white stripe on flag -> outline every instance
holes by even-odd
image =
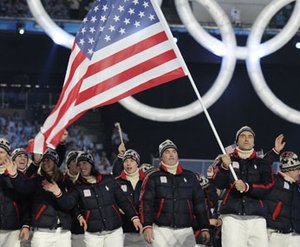
[[[120,73],[144,62],[158,55],[167,51],[172,50],[172,49],[169,44],[169,40],[159,44],[135,55],[123,60],[122,61],[103,70],[89,77],[83,81],[80,91],[81,92],[95,85],[100,84],[104,81],[116,75],[120,74]]]

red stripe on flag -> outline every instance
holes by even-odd
[[[101,81],[96,85],[83,91],[84,92],[79,93],[78,98],[76,101],[76,105],[77,105],[96,95],[97,95],[126,81],[135,77],[136,76],[167,62],[176,58],[176,55],[173,50],[169,50],[169,51],[163,53],[146,61],[135,66],[127,70],[123,71],[115,76],[101,82]]]
[[[135,55],[163,42],[167,41],[168,39],[164,31],[150,37],[131,46],[116,53],[91,65],[90,66],[88,72],[89,70],[89,76],[107,68],[122,61],[127,58]]]

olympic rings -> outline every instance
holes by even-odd
[[[250,78],[256,92],[269,109],[281,117],[289,121],[300,124],[300,112],[287,106],[274,95],[267,85],[263,77],[261,69],[259,65],[260,58],[269,55],[283,46],[294,36],[300,25],[300,0],[274,0],[267,5],[253,24],[246,47],[241,47],[237,46],[232,26],[226,14],[215,0],[193,0],[204,6],[216,22],[220,29],[222,42],[209,34],[199,25],[192,12],[189,5],[188,0],[175,0],[176,8],[181,19],[188,31],[195,39],[200,44],[216,55],[223,57],[221,69],[217,78],[210,90],[203,97],[204,104],[207,108],[217,101],[227,87],[234,71],[236,59],[245,59]],[[126,108],[139,116],[156,121],[177,121],[186,119],[194,116],[203,111],[201,105],[196,101],[186,106],[170,109],[163,109],[153,107],[143,104],[131,97],[129,97],[119,102]],[[64,46],[70,48],[73,42],[74,37],[68,34],[57,26],[48,15],[41,4],[40,0],[27,0],[28,4],[33,15],[37,21],[50,37],[55,40],[58,32],[63,39]],[[260,43],[263,31],[271,19],[274,14],[287,4],[292,2],[296,2],[293,12],[289,20],[284,29],[273,38],[264,43]],[[162,0],[156,0],[161,6]],[[52,35],[56,32],[56,37]]]
[[[280,9],[285,5],[294,1],[290,0],[282,0],[267,6],[257,19],[253,26],[252,31],[249,36],[247,45],[249,48],[249,55],[246,61],[249,76],[253,85],[255,90],[260,98],[269,109],[279,116],[293,123],[300,124],[300,112],[290,107],[285,104],[274,95],[268,86],[263,76],[260,64],[259,57],[266,46],[269,50],[276,49],[271,44],[265,43],[263,48],[257,49],[258,46],[263,34],[263,31],[273,15]],[[280,33],[285,35],[281,35],[282,39],[280,40],[278,36],[274,38],[278,44],[277,46],[283,46],[290,38],[294,36],[299,28],[300,24],[300,1],[298,0],[295,5],[293,12],[286,26],[287,28]]]

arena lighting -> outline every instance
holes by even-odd
[[[27,0],[27,3],[31,12],[33,16],[41,27],[54,42],[67,48],[71,49],[72,45],[74,41],[74,37],[70,34],[66,32],[61,28],[54,22],[52,20],[47,13],[44,8],[40,0]]]
[[[296,42],[295,47],[298,49],[300,49],[300,42]]]
[[[22,23],[18,23],[16,24],[17,32],[21,35],[23,35],[25,32],[25,25]]]

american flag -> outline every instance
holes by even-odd
[[[97,0],[83,21],[74,42],[69,61],[64,84],[59,100],[54,109],[48,117],[34,141],[27,150],[37,153],[43,153],[47,147],[55,148],[64,130],[87,111],[92,108],[102,106],[116,102],[126,97],[147,89],[187,75],[186,66],[175,43],[167,23],[159,7],[151,0]]]

